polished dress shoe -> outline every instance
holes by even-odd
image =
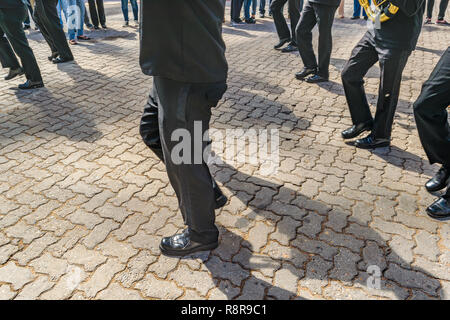
[[[59,53],[58,52],[54,52],[50,55],[52,56],[48,56],[48,60],[51,61],[59,56]]]
[[[290,41],[292,40],[288,38],[287,38],[285,39],[280,40],[280,42],[274,46],[274,49],[278,49],[282,47],[284,45]]]
[[[360,139],[356,140],[355,142],[355,146],[359,148],[366,149],[371,149],[384,147],[388,147],[390,144],[390,139],[380,138],[376,138],[371,134],[370,133],[367,137]]]
[[[58,64],[63,63],[70,62],[74,60],[73,58],[66,58],[58,57],[54,59],[51,61],[55,64]]]
[[[304,80],[304,78],[312,74],[314,74],[318,71],[317,70],[316,68],[308,68],[304,67],[301,71],[296,73],[295,75],[296,79],[300,80]]]
[[[450,216],[450,198],[447,198],[441,197],[427,208],[427,213],[430,217],[438,219],[449,218]]]
[[[227,203],[228,199],[222,192],[215,182],[214,181],[213,186],[215,198],[215,209],[218,209],[223,207]]]
[[[298,51],[298,47],[294,44],[290,43],[290,44],[281,50],[284,54],[285,53],[291,52]]]
[[[450,184],[450,168],[445,167],[447,166],[442,166],[439,170],[425,185],[426,189],[430,192],[433,192],[438,191],[446,187],[449,182]]]
[[[369,120],[371,121],[364,122],[353,126],[343,131],[342,132],[341,134],[344,139],[351,139],[356,137],[365,131],[369,131],[372,129],[373,125],[373,120]]]
[[[328,78],[323,77],[319,75],[315,74],[307,78],[306,79],[305,81],[309,83],[313,83],[328,82]]]
[[[8,75],[4,78],[6,81],[14,79],[15,77],[23,75],[24,73],[23,69],[20,67],[19,67],[15,69],[10,68]]]
[[[44,83],[42,81],[38,81],[34,82],[30,80],[28,80],[23,84],[19,85],[18,88],[22,90],[28,90],[33,89],[40,88],[44,87]]]
[[[191,254],[196,252],[203,251],[212,250],[218,247],[218,240],[207,244],[205,244],[193,241],[190,236],[188,228],[186,228],[183,232],[170,237],[166,237],[161,240],[160,246],[161,253],[168,256],[183,256]]]

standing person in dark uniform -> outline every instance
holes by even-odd
[[[54,63],[62,63],[72,61],[74,60],[72,53],[68,45],[67,40],[58,15],[56,7],[59,0],[36,0],[34,16],[36,22],[41,32],[51,49],[52,54],[48,59]]]
[[[19,85],[19,89],[32,89],[44,86],[39,68],[32,50],[29,46],[26,36],[23,29],[23,22],[27,13],[26,8],[22,0],[2,0],[0,3],[0,61],[3,67],[10,69],[9,73],[4,80],[10,80],[25,73],[27,79],[26,83]],[[21,67],[14,52],[20,57],[23,67]]]
[[[244,23],[240,17],[242,8],[244,1],[245,0],[231,0],[231,8],[230,12],[231,18],[231,24],[233,25],[238,24],[242,24]]]
[[[424,10],[424,0],[390,0],[391,3],[399,8],[398,12],[390,19],[380,24],[380,28],[374,28],[374,22],[353,50],[350,58],[342,71],[342,80],[352,119],[353,126],[343,131],[341,136],[345,139],[355,138],[365,131],[372,131],[367,137],[356,140],[355,147],[369,149],[390,146],[392,124],[398,100],[403,70],[411,53],[415,48],[421,29]],[[363,78],[367,72],[379,60],[380,69],[380,82],[376,114],[374,120],[371,114],[364,88],[364,82]]]
[[[280,40],[278,44],[274,46],[274,49],[280,49],[284,44],[289,43],[289,45],[281,50],[284,52],[290,52],[298,50],[297,46],[295,29],[298,23],[303,6],[303,0],[273,0],[270,6],[270,8],[279,38]],[[283,11],[286,2],[288,2],[288,10],[290,18],[290,24],[291,30],[289,30]]]
[[[305,6],[300,20],[297,26],[296,31],[297,40],[299,52],[304,65],[303,69],[295,75],[298,80],[305,80],[310,83],[315,83],[328,81],[329,75],[329,68],[332,46],[332,27],[334,20],[335,13],[339,6],[341,0],[308,0]],[[319,31],[318,63],[313,49],[312,40],[312,30],[317,23]]]
[[[170,0],[147,0],[141,2],[141,41],[140,62],[143,73],[153,76],[153,89],[141,120],[140,132],[145,142],[165,163],[170,182],[176,193],[186,229],[179,234],[162,239],[160,246],[161,252],[166,255],[181,256],[199,251],[214,249],[218,244],[218,230],[215,224],[215,209],[224,205],[227,200],[215,184],[203,157],[203,153],[208,144],[202,137],[209,128],[211,109],[216,106],[226,90],[226,83],[228,67],[225,56],[225,45],[222,38],[222,23],[224,15],[225,0]],[[192,147],[186,160],[178,161],[176,150],[178,141],[173,141],[172,134],[179,130],[187,131],[190,135],[186,138]],[[194,134],[194,128],[200,128],[202,132]]]
[[[445,218],[450,217],[450,127],[448,121],[448,114],[447,109],[450,105],[450,47],[448,47],[428,79],[424,84],[420,95],[414,105],[414,113],[419,134],[421,141],[429,160],[431,164],[436,163],[442,164],[441,168],[435,176],[426,183],[426,189],[431,192],[437,191],[447,187],[446,193],[431,205],[427,209],[428,215],[434,218]]]
[[[93,26],[94,26],[94,29],[99,29],[99,22],[103,29],[107,29],[106,24],[106,19],[103,0],[88,0],[89,5],[89,9]]]

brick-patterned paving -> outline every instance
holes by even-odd
[[[47,61],[49,50],[40,34],[31,31],[29,38],[41,68],[46,87],[30,93],[14,90],[20,80],[0,81],[0,299],[418,299],[448,299],[450,295],[450,224],[429,219],[423,211],[436,197],[426,192],[422,185],[439,167],[429,165],[419,142],[412,112],[412,104],[418,95],[422,84],[450,42],[449,28],[433,25],[424,27],[417,49],[411,56],[404,74],[391,147],[374,151],[358,150],[342,141],[339,133],[351,123],[340,79],[340,72],[352,49],[366,28],[364,21],[336,20],[330,82],[318,86],[299,82],[292,75],[302,67],[298,54],[283,54],[271,48],[277,40],[271,18],[259,19],[256,25],[231,28],[228,22],[223,27],[230,67],[228,92],[213,113],[212,127],[219,129],[248,128],[276,128],[280,130],[280,171],[274,176],[259,176],[258,166],[225,164],[211,168],[230,201],[216,216],[221,233],[219,249],[182,259],[161,256],[158,247],[161,236],[171,234],[184,227],[164,167],[142,142],[138,130],[139,120],[152,80],[141,73],[138,63],[138,31],[132,28],[123,28],[118,3],[108,4],[110,30],[90,33],[95,40],[72,47],[77,62],[56,66]],[[366,89],[371,103],[376,102],[379,70],[376,65],[367,75]],[[367,288],[368,265],[378,265],[382,272],[381,290]],[[346,13],[350,17],[352,2],[347,0]]]

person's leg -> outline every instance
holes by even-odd
[[[58,54],[58,50],[50,33],[50,31],[47,25],[47,20],[45,6],[45,1],[47,0],[36,0],[35,5],[34,17],[35,21],[39,28],[43,36],[50,48],[52,53],[52,56],[57,56]]]
[[[124,18],[125,23],[126,22],[129,22],[128,7],[128,0],[121,0],[121,7]]]
[[[23,23],[24,27],[27,29],[29,29],[31,24],[30,17],[27,12],[25,19]],[[31,6],[29,0],[24,0],[24,2],[26,6],[28,9],[29,11],[31,8],[30,14],[31,12],[31,16],[33,15]]]
[[[272,12],[273,16],[274,23],[280,40],[286,40],[287,38],[288,42],[291,38],[291,33],[287,24],[286,20],[284,16],[283,11],[284,6],[288,0],[273,0],[273,1],[270,7]]]
[[[300,20],[296,28],[296,33],[298,49],[305,68],[312,69],[316,69],[318,68],[316,57],[314,53],[312,42],[312,30],[317,23],[316,16],[314,9],[311,4],[312,3],[307,2],[304,7]]]
[[[78,7],[80,16],[78,20],[77,19],[78,24],[77,31],[77,35],[78,37],[82,37],[84,34],[84,23],[85,13],[84,0],[76,0],[76,3]]]
[[[56,9],[57,4],[57,0],[44,0],[43,3],[44,15],[45,15],[43,23],[44,23],[49,33],[51,38],[53,39],[53,43],[57,50],[62,60],[73,60],[73,56],[71,51],[68,45],[64,31],[61,27]]]
[[[9,40],[14,51],[19,57],[21,61],[23,69],[28,80],[35,82],[42,82],[40,70],[33,52],[30,47],[22,26],[23,20],[27,12],[24,6],[20,8],[11,8],[6,11],[3,8],[2,16],[0,16],[1,24],[3,31]]]
[[[379,139],[390,139],[391,135],[393,121],[399,96],[402,74],[411,51],[406,51],[388,50],[384,49],[379,52],[380,74],[380,84],[378,96],[377,106],[372,133],[372,137]]]
[[[14,52],[8,40],[5,36],[2,25],[3,25],[3,9],[0,9],[0,62],[3,68],[17,69],[21,67]]]
[[[295,34],[296,27],[299,21],[301,12],[303,7],[303,0],[289,0],[288,5],[288,10],[290,18],[290,22],[291,34],[292,44],[296,46],[296,32]]]
[[[359,125],[373,121],[366,95],[364,87],[364,82],[363,78],[367,72],[378,60],[378,56],[372,42],[366,33],[352,51],[351,56],[344,67],[341,76],[346,98],[351,116],[353,125]]]
[[[264,15],[265,14],[265,10],[266,0],[260,0],[260,4],[259,9],[260,14]]]
[[[332,28],[335,14],[337,7],[330,6],[326,5],[317,4],[313,4],[316,13],[316,17],[318,25],[319,33],[318,58],[318,70],[317,74],[325,79],[329,79],[329,66],[331,57],[332,45]]]
[[[250,18],[250,12],[251,0],[244,0],[244,17],[247,22]]]
[[[202,139],[203,135],[209,128],[209,123],[211,115],[211,107],[215,106],[218,101],[212,101],[208,99],[208,90],[212,89],[214,85],[195,85],[177,82],[172,80],[155,77],[154,83],[158,96],[159,110],[159,126],[164,157],[169,179],[179,200],[181,213],[188,228],[191,240],[203,244],[216,243],[218,238],[218,230],[215,224],[215,204],[214,193],[211,175],[208,167],[203,160],[203,152],[207,146],[207,142]],[[180,142],[172,140],[172,136],[175,130],[181,130],[188,135],[182,137],[191,143],[186,152],[191,152],[191,156],[186,159],[187,163],[178,159],[179,153],[175,151]],[[194,134],[198,128],[201,132]]]
[[[138,21],[139,15],[139,10],[137,0],[130,0],[133,12],[134,20],[137,21]]]
[[[360,0],[354,0],[354,6],[353,17],[360,17],[361,11],[361,7],[359,1]]]
[[[338,11],[339,16],[342,18],[344,17],[344,12],[345,0],[341,0]]]
[[[432,16],[435,0],[427,0],[427,18],[430,19],[432,18]]]
[[[423,147],[431,164],[438,163],[446,165],[450,168],[450,129],[448,121],[448,117],[447,108],[450,104],[450,48],[448,48],[435,67],[428,80],[423,84],[421,93],[414,104],[414,114],[419,135]]]
[[[107,26],[106,25],[106,19],[104,7],[104,3],[103,0],[96,0],[97,5],[98,13],[100,24],[103,27]]]
[[[253,18],[255,17],[257,8],[257,0],[252,0],[252,11],[251,13]]]
[[[96,6],[95,0],[88,0],[89,7],[89,11],[91,16],[93,26],[97,28],[99,27],[99,19]]]
[[[441,0],[439,8],[438,19],[439,20],[443,20],[445,15],[446,10],[449,2],[449,0]]]

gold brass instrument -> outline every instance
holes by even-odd
[[[369,0],[359,0],[360,4],[366,12],[368,17],[373,21],[382,23],[390,19],[398,12],[399,8],[395,6],[386,0],[372,0],[374,4],[375,8],[374,10],[371,6]]]

